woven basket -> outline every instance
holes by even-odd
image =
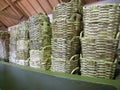
[[[27,60],[29,56],[29,55],[28,51],[22,51],[24,50],[20,51],[17,51],[16,54],[16,59],[19,60]]]
[[[47,59],[43,61],[43,59],[40,64],[40,68],[43,70],[49,70],[51,66],[51,58],[47,58]]]
[[[16,51],[10,51],[9,54],[9,62],[11,63],[15,63],[16,59]]]
[[[87,22],[103,22],[112,23],[116,22],[117,23],[119,19],[118,20],[119,16],[119,13],[120,9],[118,4],[103,4],[105,5],[100,4],[100,5],[91,6],[85,7],[83,7],[83,11],[84,15],[83,14],[84,18],[84,21]]]
[[[42,41],[40,40],[30,40],[30,49],[33,50],[41,50],[42,46],[41,48],[42,44]]]
[[[47,46],[45,47],[41,49],[43,50],[30,50],[30,58],[31,66],[34,65],[32,66],[36,66],[36,69],[38,67],[42,69],[42,70],[46,70],[50,69],[51,63],[51,46]],[[36,63],[36,64],[35,65],[35,63]],[[38,63],[38,64],[37,65],[37,63]],[[40,66],[37,66],[38,65]]]
[[[70,40],[65,39],[61,38],[56,38],[52,39],[52,55],[57,58],[57,57],[60,58],[67,59],[71,59],[69,58],[75,54],[79,54],[80,52],[80,46],[79,37],[75,36],[77,37],[74,37]]]
[[[70,1],[72,4],[72,8],[73,6],[72,11],[74,13],[82,13],[82,5],[81,0],[72,0]]]
[[[85,32],[84,33],[85,37],[89,37],[93,38],[91,37],[98,38],[111,38],[109,39],[113,38],[111,39],[115,38],[118,31],[117,27],[118,29],[118,24],[114,23],[99,23],[101,22],[95,23],[90,23],[86,22],[84,28]]]
[[[15,64],[26,66],[29,66],[29,60],[15,60]]]
[[[8,32],[6,32],[0,31],[0,38],[3,40],[9,40],[10,36]]]
[[[44,47],[50,45],[51,45],[51,36],[47,35],[43,35],[41,39],[42,43],[42,47]]]
[[[87,58],[100,59],[106,59],[108,61],[114,61],[116,53],[117,46],[118,44],[118,40],[113,39],[109,40],[111,39],[95,39],[83,38],[81,39],[82,43],[82,49],[83,57]]]
[[[29,48],[29,41],[27,40],[18,40],[17,43],[17,51],[24,50],[26,50],[26,52]]]
[[[50,32],[51,33],[50,29],[51,31],[50,26],[50,22],[48,16],[44,14],[41,13],[36,16],[33,16],[29,18],[29,23],[30,23],[29,27],[30,27],[29,31],[29,35],[31,40],[38,39],[40,39],[41,38],[43,34]]]
[[[84,59],[85,58],[100,59],[107,59],[105,60],[113,62],[116,56],[116,52],[118,44],[118,39],[120,35],[119,31],[117,35],[116,34],[116,39],[108,39],[94,38],[84,37],[83,39],[81,36],[83,35],[80,35],[82,46],[82,51]]]
[[[30,61],[39,61],[40,62],[41,61],[40,54],[40,50],[30,50]]]
[[[111,62],[103,60],[97,60],[91,59],[81,58],[81,74],[82,76],[97,77],[102,78],[113,79],[114,75],[117,62],[116,60],[113,62]]]
[[[29,34],[30,40],[39,39],[41,34],[40,35],[41,32],[39,28],[32,28],[32,30],[29,30]]]
[[[51,46],[50,45],[48,46],[43,47],[41,51],[40,52],[40,60],[41,58],[40,67],[41,69],[46,70],[50,69],[51,63]]]
[[[18,32],[17,36],[18,34],[17,38],[19,39],[23,39],[27,40],[28,38],[28,31],[29,27],[28,26],[28,22],[27,21],[23,21],[25,22],[21,22],[19,25]]]
[[[71,16],[72,8],[72,3],[70,2],[66,3],[62,3],[57,5],[53,10],[53,19],[62,18],[69,18]]]
[[[29,66],[35,68],[40,68],[40,61],[29,61]]]
[[[18,33],[18,29],[19,25],[14,25],[16,26],[9,27],[8,30],[10,34],[10,38],[12,38],[16,39],[18,34],[16,33]]]
[[[50,57],[52,58],[52,63],[51,70],[55,72],[60,72],[67,73],[71,73],[77,66],[78,68],[78,65],[79,55],[75,55],[71,57],[70,60],[66,60],[61,58]]]
[[[80,13],[81,15],[82,11],[82,7],[81,2],[80,0],[70,0],[72,1],[65,3],[66,2],[62,2],[62,3],[57,5],[53,10],[53,18],[54,20],[60,18],[70,18],[70,16],[74,13]]]
[[[80,24],[81,26],[80,20],[79,22],[77,21],[76,23],[76,20],[72,19],[73,17],[69,19],[60,19],[54,20],[54,22],[52,24],[52,38],[61,38],[62,37],[63,38],[72,39],[73,36],[78,36],[82,30],[81,29]]]

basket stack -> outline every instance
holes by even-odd
[[[51,33],[52,34],[51,30],[50,23],[48,16],[42,13],[41,13],[36,16],[34,16],[30,17],[29,22],[30,20],[30,28],[29,32],[30,40],[30,66],[36,68],[40,68],[44,70],[48,70],[50,68],[51,64],[51,35],[52,37]]]
[[[120,9],[119,5],[109,4],[106,5],[100,5],[84,7],[83,9],[84,17],[84,37],[82,37],[82,33],[81,32],[81,37],[82,49],[81,66],[81,75],[84,76],[98,77],[112,79],[114,76],[117,60],[116,62],[116,52],[118,44],[119,34],[120,34],[118,30],[120,14]]]
[[[120,62],[120,38],[119,36],[119,41],[117,53],[118,57],[118,62]],[[120,31],[120,23],[119,25],[119,33]]]
[[[17,48],[17,37],[18,29],[19,25],[14,25],[16,26],[9,27],[8,30],[10,34],[10,39],[9,50],[10,48],[9,53],[9,62],[14,63],[15,63],[16,59],[16,55],[17,53],[16,54]]]
[[[28,66],[29,60],[28,61],[29,55],[29,47],[28,43],[29,45],[28,34],[28,29],[29,29],[28,25],[28,21],[24,21],[20,23],[18,28],[17,39],[17,45],[16,52],[17,50],[16,60],[16,64]]]
[[[0,55],[0,59],[6,61],[8,61],[9,55],[9,36],[10,36],[8,32],[2,31],[0,31],[0,48],[1,46]]]
[[[51,38],[52,46],[52,57],[51,55],[52,63],[51,70],[53,71],[66,73],[70,73],[77,67],[78,67],[79,56],[80,52],[80,44],[79,37],[80,33],[82,30],[82,8],[80,8],[80,1],[78,0],[73,0],[67,3],[62,3],[58,5],[58,6],[54,8],[53,13],[53,19],[54,19],[52,23],[52,40]]]

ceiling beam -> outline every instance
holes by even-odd
[[[14,0],[10,1],[10,0],[9,1],[10,2],[7,2],[8,0],[4,0],[6,1],[8,4],[2,8],[0,10],[0,14],[1,16],[6,15],[4,17],[10,18],[16,20],[22,20],[20,19],[24,20],[28,19],[28,16],[25,15],[27,14],[25,14],[18,8],[13,4],[17,1],[19,0]],[[7,9],[9,6],[10,8],[10,5],[13,10],[14,8],[14,11],[18,12],[20,16],[21,17],[17,18],[19,16],[12,15],[14,16],[10,15],[11,16],[7,15],[9,14],[3,13],[3,10]],[[2,12],[2,13],[1,14],[1,12]],[[11,6],[11,5],[12,5],[12,6]]]
[[[1,23],[0,28],[2,30],[7,30],[8,27],[0,20],[0,25]]]
[[[2,11],[8,8],[9,7],[11,6],[8,4],[6,5],[2,8],[1,7],[0,11]],[[14,3],[19,0],[15,0],[11,2]]]
[[[47,13],[43,7],[42,6],[39,0],[36,0],[37,2],[40,6],[44,12],[44,13],[48,14]]]
[[[48,3],[51,9],[53,8],[53,7],[49,0],[46,0]]]
[[[9,28],[3,23],[0,19],[0,23],[6,28]]]
[[[0,11],[2,11],[8,8],[10,6],[8,5],[5,6],[0,9]]]
[[[23,15],[21,12],[14,4],[11,0],[4,0],[9,4],[7,5],[11,5],[10,6],[16,14],[20,16],[20,18],[24,16]],[[14,0],[14,2],[15,2],[15,1]]]
[[[6,13],[2,11],[0,12],[0,16],[8,18],[19,21],[21,19],[16,16]]]

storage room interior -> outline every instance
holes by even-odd
[[[120,0],[0,0],[0,90],[61,90],[120,90]]]

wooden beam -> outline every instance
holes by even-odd
[[[46,0],[48,3],[51,9],[53,8],[53,7],[50,2],[49,0]]]
[[[7,5],[0,9],[0,11],[2,11],[8,8],[9,7],[11,6],[7,4]],[[11,2],[14,3],[19,0],[15,0]]]
[[[38,13],[29,0],[28,1],[28,2],[32,8],[33,8],[36,13]]]
[[[1,16],[6,15],[4,17],[10,18],[15,20],[26,19],[24,20],[28,19],[28,16],[24,13],[17,7],[14,5],[13,4],[17,1],[19,0],[15,0],[11,1],[11,3],[18,13],[21,13],[19,15],[21,16],[18,18],[16,17],[19,17],[14,15],[13,17],[12,15],[8,16],[8,14],[2,12],[1,14],[1,10],[2,11],[6,9],[12,5],[8,4],[1,9],[0,8],[0,14]],[[11,6],[11,8],[12,8],[12,7]]]
[[[40,6],[44,12],[44,13],[48,14],[47,13],[43,7],[42,6],[39,0],[36,0],[37,2]]]
[[[0,20],[1,25],[0,28],[2,30],[7,30],[8,27]]]
[[[0,11],[2,11],[8,8],[10,6],[8,5],[5,6],[0,9]]]
[[[6,28],[9,28],[3,23],[0,19],[0,22],[2,25],[3,26]]]
[[[12,19],[19,21],[21,19],[16,16],[6,13],[2,11],[0,12],[0,16]]]
[[[15,6],[11,0],[5,0],[8,4],[9,5],[10,5],[13,10],[16,14],[20,16],[20,19],[23,15],[19,9]]]

